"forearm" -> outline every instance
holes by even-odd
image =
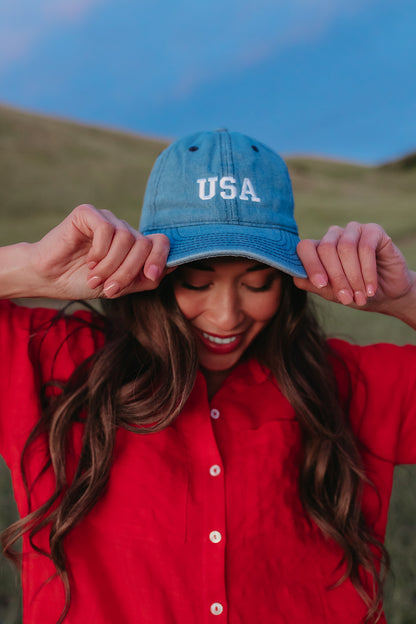
[[[0,299],[24,297],[33,297],[48,296],[33,266],[32,260],[32,253],[33,245],[28,243],[20,243],[0,248]]]

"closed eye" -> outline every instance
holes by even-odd
[[[181,282],[181,286],[184,288],[195,291],[203,291],[208,289],[210,284],[205,284],[200,286],[196,286],[191,284],[187,282]]]
[[[274,281],[278,276],[278,274],[274,273],[267,278],[267,279],[264,284],[258,287],[252,286],[248,284],[244,284],[249,291],[254,292],[265,292],[271,289],[272,285]]]

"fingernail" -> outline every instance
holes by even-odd
[[[107,285],[104,289],[104,293],[107,297],[111,297],[118,293],[120,289],[120,286],[115,282],[111,282],[111,283]]]
[[[155,281],[159,278],[160,274],[159,268],[155,265],[149,265],[151,266],[147,268],[145,275],[145,277],[153,281]]]
[[[322,288],[326,286],[328,283],[327,277],[326,276],[322,274],[317,274],[319,275],[314,275],[311,279],[312,283],[318,288]]]
[[[354,299],[356,304],[360,306],[362,306],[366,304],[366,297],[362,291],[355,291],[354,294]]]
[[[372,284],[368,284],[366,290],[368,298],[369,297],[373,297],[375,294],[375,290],[373,285]]]
[[[94,289],[99,286],[102,282],[103,281],[101,277],[97,276],[93,276],[87,279],[90,287],[93,289]]]
[[[347,305],[353,302],[353,298],[351,294],[348,290],[342,290],[338,291],[337,296],[337,297],[342,304]]]

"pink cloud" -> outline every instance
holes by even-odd
[[[97,6],[103,3],[103,0],[71,0],[69,3],[68,0],[50,0],[45,2],[44,3],[44,13],[49,19],[56,20],[78,20],[88,13]]]
[[[1,3],[0,8],[0,71],[4,70],[14,62],[25,57],[36,44],[62,23],[80,20],[96,7],[104,2],[104,0],[40,0],[36,2],[32,0],[21,0],[17,3]]]

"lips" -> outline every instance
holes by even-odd
[[[231,353],[239,347],[244,337],[244,333],[228,336],[222,336],[208,333],[198,329],[197,333],[200,340],[207,349],[213,353],[220,354],[224,354]]]

